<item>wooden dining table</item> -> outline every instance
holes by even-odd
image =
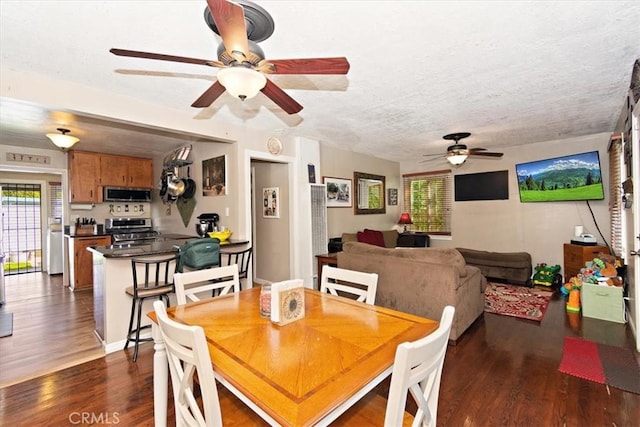
[[[169,308],[169,318],[184,324],[202,326],[205,333],[216,379],[260,415],[268,424],[290,426],[327,425],[391,374],[397,344],[426,336],[438,327],[437,321],[312,290],[305,289],[305,317],[287,325],[280,326],[260,316],[258,287],[236,293]],[[168,387],[168,367],[164,346],[155,321],[154,313],[149,313],[153,320],[155,345],[154,366],[154,413],[156,426],[166,426]]]

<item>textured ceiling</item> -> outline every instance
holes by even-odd
[[[225,94],[203,112],[189,106],[215,79],[216,69],[194,65],[118,57],[108,53],[112,47],[210,59],[214,59],[219,37],[210,31],[202,18],[206,1],[0,1],[0,53],[2,70],[35,74],[105,91],[189,114],[192,120],[209,120],[214,125],[229,124],[311,138],[340,147],[398,161],[419,161],[422,154],[444,151],[448,143],[440,138],[447,133],[465,131],[473,133],[465,142],[470,146],[491,149],[612,131],[622,107],[630,79],[633,62],[640,56],[640,1],[545,2],[327,1],[257,1],[275,20],[275,33],[260,44],[269,59],[346,56],[352,66],[347,76],[277,76],[269,77],[305,107],[299,114],[288,116],[262,94],[243,103]],[[69,121],[78,125],[73,133],[82,136],[83,149],[139,154],[120,143],[124,135],[141,153],[162,152],[184,143],[183,135],[137,129],[132,123],[109,124],[99,118],[44,109],[6,98],[11,91],[3,83],[0,110],[0,136],[3,144],[48,147],[42,135]],[[205,135],[214,140],[225,135]],[[64,108],[64,98],[56,104]]]

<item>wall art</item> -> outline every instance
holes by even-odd
[[[263,196],[263,218],[279,218],[279,202],[280,204],[279,195],[279,187],[270,187],[268,188],[263,188],[262,192]]]
[[[202,167],[203,181],[202,185],[203,191],[203,196],[220,196],[228,194],[226,170],[227,170],[227,160],[226,155],[220,156],[202,161]]]
[[[327,201],[327,207],[352,207],[352,180],[348,179],[329,177],[323,177],[323,181],[326,187]]]

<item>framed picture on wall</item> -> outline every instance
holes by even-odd
[[[392,206],[398,204],[398,189],[394,188],[389,188],[388,191],[388,205]]]
[[[262,192],[263,196],[263,218],[279,218],[279,187],[270,187],[268,188],[263,188]]]
[[[327,207],[345,207],[349,208],[352,207],[352,180],[348,179],[329,177],[323,177],[323,181],[326,187],[327,201]]]
[[[228,193],[226,171],[227,169],[226,160],[226,155],[220,156],[202,161],[202,170],[203,180],[202,184],[203,192],[203,196],[220,196],[229,194]]]

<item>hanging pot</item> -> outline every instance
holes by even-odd
[[[182,195],[185,191],[186,187],[185,180],[178,177],[174,175],[169,177],[167,181],[168,194],[173,197],[178,197]]]
[[[160,187],[159,193],[160,197],[163,197],[166,193],[168,188],[167,181],[166,173],[167,172],[163,171],[161,177]]]
[[[185,200],[191,199],[195,194],[196,188],[196,184],[194,180],[190,178],[189,178],[185,180],[185,190],[181,197]]]

